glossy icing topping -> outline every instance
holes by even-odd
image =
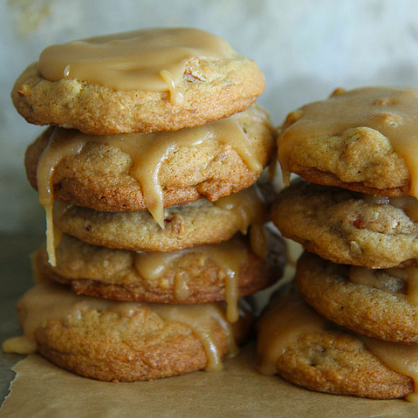
[[[278,158],[282,168],[284,178],[288,183],[290,177],[289,158],[293,148],[313,138],[328,138],[340,135],[351,128],[366,127],[378,131],[388,139],[394,151],[404,159],[410,173],[410,195],[418,199],[418,89],[386,87],[369,87],[348,91],[337,89],[329,99],[308,104],[288,115],[279,138]]]
[[[80,81],[86,81],[116,90],[122,90],[169,91],[173,103],[181,102],[183,98],[177,87],[182,82],[187,61],[195,58],[222,59],[235,53],[226,41],[203,30],[190,28],[163,28],[161,29],[148,29],[90,38],[60,45],[52,45],[43,50],[40,56],[38,67],[42,76],[49,81],[58,81],[64,79],[72,79]]]

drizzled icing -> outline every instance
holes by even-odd
[[[236,322],[239,317],[238,311],[239,283],[240,269],[247,261],[248,256],[246,248],[238,243],[240,241],[233,240],[228,242],[212,245],[205,245],[183,250],[164,253],[138,253],[135,258],[135,266],[140,275],[149,280],[154,280],[162,276],[165,270],[169,268],[176,260],[188,253],[200,253],[212,261],[217,265],[224,276],[225,284],[225,297],[227,304],[227,317],[229,322]],[[174,289],[175,295],[179,301],[186,299],[189,295],[190,291],[184,275],[180,273],[175,277]]]
[[[172,103],[176,104],[181,102],[183,98],[177,87],[182,84],[187,62],[194,58],[222,59],[235,54],[233,50],[226,41],[205,31],[191,28],[165,28],[163,29],[149,29],[104,36],[95,37],[66,44],[49,46],[41,53],[38,66],[40,72],[44,78],[50,81],[58,81],[64,79],[72,79],[80,81],[86,81],[116,90],[122,90],[169,91]]]
[[[262,164],[257,158],[250,141],[240,124],[241,115],[252,117],[251,111],[240,114],[195,128],[186,129],[175,132],[163,132],[148,134],[111,135],[106,136],[86,135],[74,130],[55,128],[52,133],[50,140],[38,163],[37,178],[40,202],[44,206],[47,216],[47,234],[48,252],[51,265],[55,265],[55,261],[52,226],[53,184],[53,176],[55,168],[63,159],[72,157],[80,153],[88,143],[105,144],[118,148],[131,157],[132,163],[129,174],[138,181],[143,191],[145,205],[162,228],[164,228],[164,216],[163,187],[159,181],[159,171],[161,164],[170,152],[182,147],[190,147],[197,146],[207,141],[216,141],[222,144],[231,146],[242,158],[251,171],[260,172],[263,168]],[[258,121],[261,117],[261,112],[256,111],[254,116]]]
[[[375,270],[357,266],[351,266],[349,272],[349,280],[354,283],[366,286],[381,289],[381,284],[376,276],[376,272],[384,272],[389,275],[402,280],[407,283],[407,292],[406,296],[401,293],[396,293],[397,297],[402,298],[406,298],[407,301],[413,305],[418,306],[418,268],[409,267],[403,268],[398,268]],[[389,291],[386,288],[385,291]]]
[[[258,370],[261,374],[270,375],[274,375],[277,371],[277,362],[280,356],[285,352],[292,342],[296,340],[301,335],[308,332],[324,331],[327,320],[319,315],[303,301],[299,294],[294,290],[289,287],[273,298],[265,313],[261,317],[258,326],[257,352],[260,358],[260,363]]]

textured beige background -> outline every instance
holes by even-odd
[[[23,153],[27,145],[42,129],[27,124],[14,110],[10,102],[9,95],[13,82],[26,65],[36,60],[41,50],[48,45],[99,34],[157,26],[196,26],[213,32],[227,39],[238,51],[255,59],[266,74],[267,89],[260,102],[270,110],[274,121],[278,124],[289,111],[304,103],[325,97],[337,86],[352,87],[377,84],[418,86],[418,1],[411,0],[192,0],[0,0],[0,232],[43,232],[43,213],[37,202],[37,194],[27,185],[22,166]]]

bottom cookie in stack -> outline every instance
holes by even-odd
[[[391,343],[364,336],[341,327],[321,316],[304,301],[294,285],[290,284],[275,295],[263,315],[258,325],[258,352],[261,359],[260,372],[266,374],[278,374],[290,382],[314,391],[357,396],[375,399],[389,399],[407,397],[407,400],[416,401],[417,397],[414,391],[414,382],[417,376],[415,370],[418,358],[418,349],[414,346]]]
[[[127,381],[146,380],[182,374],[203,369],[210,371],[220,370],[222,357],[228,354],[234,354],[238,350],[235,342],[243,343],[251,330],[252,317],[248,305],[240,305],[240,320],[233,325],[226,320],[225,307],[222,303],[212,303],[187,305],[121,302],[79,295],[61,285],[44,282],[38,284],[24,295],[18,304],[19,318],[25,336],[7,340],[2,347],[7,352],[38,352],[53,363],[80,375],[107,381]]]
[[[305,302],[293,283],[281,289],[273,298],[258,324],[258,351],[261,361],[259,371],[264,374],[278,374],[291,383],[316,391],[377,399],[389,399],[405,397],[410,401],[417,402],[417,395],[414,388],[417,377],[416,370],[418,362],[418,350],[417,346],[387,342],[355,333],[336,324],[321,316]]]

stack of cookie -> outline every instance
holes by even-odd
[[[233,322],[238,341],[249,331],[249,318],[239,320],[238,298],[265,288],[279,278],[280,271],[273,272],[266,262],[265,207],[254,185],[274,150],[274,131],[264,110],[253,103],[264,88],[264,77],[254,62],[237,54],[224,40],[201,30],[181,28],[132,32],[49,47],[42,52],[39,63],[32,64],[17,81],[11,96],[17,109],[30,123],[52,125],[27,149],[25,161],[28,179],[39,195],[47,215],[47,243],[36,255],[38,270],[47,280],[71,286],[72,291],[57,284],[41,284],[22,298],[19,307],[25,338],[8,342],[5,349],[16,350],[17,343],[24,344],[22,351],[38,351],[53,362],[79,374],[105,380],[145,380],[202,369],[219,370],[222,355],[234,350]],[[227,300],[227,313],[222,305],[214,302]]]
[[[278,141],[279,159],[286,177],[292,171],[307,180],[298,179],[282,192],[273,207],[272,219],[283,235],[301,243],[307,251],[299,258],[296,274],[296,283],[302,296],[323,318],[306,305],[297,295],[267,315],[279,321],[294,315],[293,320],[287,321],[282,335],[277,335],[278,348],[267,363],[290,381],[314,390],[374,398],[398,398],[413,393],[418,377],[418,271],[417,267],[418,200],[418,122],[418,90],[405,88],[363,88],[350,91],[338,90],[327,100],[309,104],[289,114]],[[266,354],[270,349],[264,336],[259,349]],[[268,330],[270,320],[265,320],[263,327]]]

